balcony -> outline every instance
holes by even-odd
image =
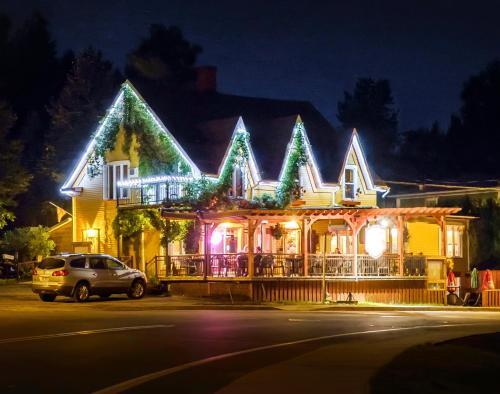
[[[165,202],[174,202],[186,196],[186,185],[190,178],[178,176],[164,176],[145,179],[130,180],[125,182],[119,182],[118,185],[119,190],[118,195],[123,196],[117,200],[117,206],[150,206],[159,205]]]

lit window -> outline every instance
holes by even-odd
[[[232,185],[231,189],[230,190],[229,195],[233,197],[243,197],[244,195],[245,190],[244,179],[244,173],[242,168],[236,165],[235,165],[233,170]]]
[[[463,226],[455,225],[446,225],[446,257],[463,257],[462,243],[463,233]]]
[[[126,162],[120,162],[110,163],[104,166],[104,198],[110,200],[119,198],[121,199],[128,198],[129,190],[128,188],[121,188],[117,186],[117,182],[129,180],[129,161]]]
[[[356,167],[354,166],[350,166],[345,168],[344,173],[344,198],[347,199],[354,200],[356,197]]]

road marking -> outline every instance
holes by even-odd
[[[429,328],[447,328],[449,327],[477,325],[478,324],[448,324],[446,325],[425,325],[409,327],[392,328],[376,330],[361,331],[329,335],[309,338],[293,341],[263,346],[217,355],[183,364],[130,379],[125,381],[94,392],[92,394],[111,394],[120,393],[146,383],[187,369],[207,364],[213,362],[233,357],[261,351],[285,347],[294,345],[307,343],[330,339],[360,335],[373,334],[398,331],[404,331]]]
[[[170,328],[175,326],[173,325],[148,325],[146,326],[142,326],[120,327],[103,329],[87,330],[80,331],[51,334],[39,335],[35,336],[23,337],[0,339],[0,344],[10,343],[39,340],[47,339],[68,337],[75,336],[81,336],[97,334],[112,332],[131,331],[136,330],[151,329],[160,328]]]
[[[391,315],[390,315],[382,315],[378,317],[382,318],[408,318],[408,316]]]
[[[316,319],[305,319],[293,318],[289,318],[288,321],[293,322],[318,322],[322,320]]]

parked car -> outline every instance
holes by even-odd
[[[129,298],[136,299],[142,298],[145,294],[147,282],[145,274],[138,270],[129,268],[117,259],[111,256],[103,254],[63,254],[45,258],[33,271],[32,288],[33,292],[38,294],[41,300],[47,302],[54,301],[58,295],[72,297],[78,302],[83,302],[93,295],[97,295],[106,298],[113,294],[127,294]]]
[[[0,279],[10,279],[17,278],[17,275],[16,268],[14,260],[15,260],[14,256],[6,254],[2,254],[1,256],[0,254]]]

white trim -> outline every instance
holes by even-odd
[[[344,200],[354,201],[358,200],[357,195],[358,184],[359,184],[357,171],[358,173],[358,168],[356,165],[346,164],[344,168],[344,170],[341,181],[342,187],[342,196]],[[346,193],[345,180],[345,174],[346,170],[351,170],[353,174],[353,192],[354,194],[352,198],[346,196],[345,191]]]
[[[195,179],[191,176],[185,176],[165,175],[158,176],[139,178],[132,178],[127,181],[123,181],[117,182],[117,187],[138,187],[142,185],[152,184],[170,181],[185,182]]]
[[[137,91],[133,85],[129,81],[125,81],[122,86],[114,101],[94,135],[88,144],[78,163],[67,180],[60,189],[61,193],[69,195],[74,195],[74,191],[70,190],[74,187],[78,177],[82,172],[88,162],[89,157],[94,151],[96,144],[96,140],[101,134],[110,117],[118,110],[120,104],[123,100],[123,89],[128,87],[137,98],[141,102],[160,128],[172,141],[174,145],[182,157],[190,166],[194,177],[201,177],[201,172],[195,164],[189,157],[182,147],[158,117],[148,104]]]

